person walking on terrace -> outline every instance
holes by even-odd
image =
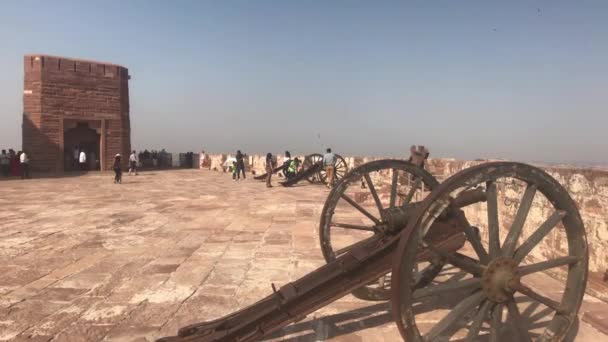
[[[242,171],[243,179],[246,179],[245,173],[244,156],[241,152],[240,150],[237,150],[236,156],[236,160],[237,166],[236,168],[237,180],[240,180],[240,174]]]
[[[114,160],[113,165],[113,169],[115,173],[114,183],[116,184],[120,184],[122,180],[121,158],[121,154],[116,154]]]
[[[271,183],[271,179],[273,171],[274,165],[274,161],[273,157],[271,153],[267,153],[266,160],[265,171],[266,169],[266,187],[270,188],[271,187],[272,187]]]
[[[133,150],[129,158],[129,173],[127,174],[131,175],[132,171],[135,175],[139,174],[137,172],[137,155],[135,150]]]
[[[326,153],[323,157],[323,166],[325,169],[328,183],[327,186],[329,188],[333,187],[334,183],[335,168],[336,160],[337,160],[336,155],[332,152],[331,148],[327,148]]]

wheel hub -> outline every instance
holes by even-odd
[[[498,303],[504,302],[510,299],[514,291],[514,285],[519,283],[520,275],[519,277],[517,264],[513,259],[505,257],[498,257],[489,264],[482,276],[482,288],[488,299]]]

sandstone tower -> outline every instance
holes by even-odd
[[[86,151],[89,160],[94,157],[98,161],[95,167],[104,170],[110,169],[115,155],[119,153],[123,156],[122,161],[126,165],[131,146],[130,140],[129,97],[128,82],[130,78],[127,68],[113,64],[44,55],[25,55],[24,60],[24,79],[22,139],[23,150],[28,153],[32,170],[58,172],[74,169],[73,157],[75,148]]]

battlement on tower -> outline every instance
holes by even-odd
[[[128,80],[130,77],[127,68],[115,64],[95,61],[38,54],[30,54],[24,56],[24,70],[26,74],[38,73],[45,74],[51,73],[56,75],[63,74],[70,76],[78,75],[78,77],[103,77],[113,79],[121,79]]]

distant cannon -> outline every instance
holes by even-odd
[[[328,184],[327,175],[323,166],[323,155],[319,154],[312,154],[306,156],[302,164],[301,170],[293,177],[285,181],[281,182],[281,185],[286,186],[292,186],[303,180],[306,180],[311,183],[316,184]],[[335,168],[334,185],[348,173],[348,166],[345,160],[342,156],[336,154],[337,159],[336,160]]]

